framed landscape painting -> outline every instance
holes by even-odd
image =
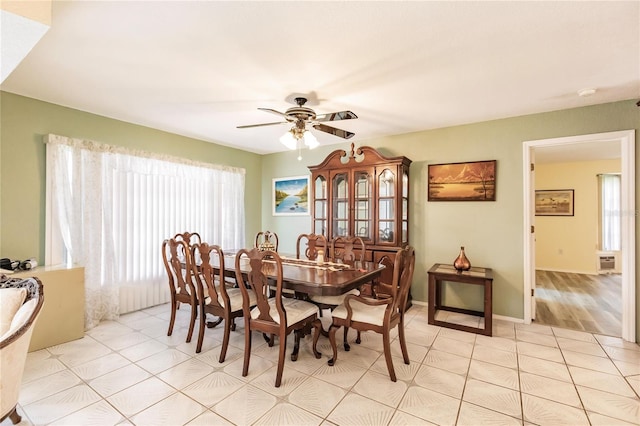
[[[428,201],[496,201],[496,160],[428,165]]]
[[[574,190],[570,189],[564,190],[535,190],[535,216],[574,216]]]
[[[272,199],[273,207],[273,215],[277,216],[282,215],[309,215],[308,195],[309,183],[309,176],[296,176],[298,177],[278,178],[273,179]]]

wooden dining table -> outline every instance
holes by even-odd
[[[367,261],[355,261],[346,263],[326,262],[322,264],[305,259],[298,259],[290,255],[282,254],[283,287],[293,291],[298,298],[304,298],[308,295],[332,296],[344,294],[367,283],[376,282],[384,270],[384,265]],[[225,276],[235,278],[235,252],[227,251],[224,257]],[[265,260],[262,271],[268,276],[275,277],[275,261]],[[243,256],[240,260],[240,270],[244,275],[250,271],[249,259]],[[299,347],[299,342],[296,338],[292,355],[292,361],[297,358]]]
[[[365,261],[357,261],[346,263],[325,262],[321,264],[305,259],[296,259],[295,257],[284,254],[279,256],[282,260],[283,274],[283,287],[299,294],[329,296],[344,294],[366,283],[374,281],[382,274],[384,266],[377,263]],[[235,254],[225,254],[225,275],[235,277]],[[275,262],[271,263],[268,259],[263,266],[263,271],[266,275],[275,277]],[[240,268],[243,273],[250,271],[249,258],[243,257],[240,262]],[[270,264],[274,265],[272,270]]]

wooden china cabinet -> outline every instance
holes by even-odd
[[[336,150],[329,154],[321,164],[309,167],[311,172],[312,228],[314,233],[324,235],[329,241],[340,236],[357,236],[364,240],[366,247],[365,260],[384,263],[387,268],[380,282],[391,282],[393,262],[397,250],[409,244],[409,168],[412,161],[404,156],[396,157],[385,157],[373,148],[364,146],[355,150],[352,142],[350,153],[343,150]],[[370,292],[370,288],[365,288],[364,292]],[[407,305],[410,306],[411,294]]]

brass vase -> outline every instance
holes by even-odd
[[[461,247],[460,253],[458,257],[454,260],[453,265],[455,269],[461,272],[462,271],[468,271],[471,267],[470,260],[466,257],[464,247]]]

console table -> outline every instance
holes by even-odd
[[[84,337],[85,294],[84,277],[84,267],[76,266],[68,268],[64,266],[39,266],[33,269],[14,273],[10,277],[26,278],[35,276],[41,280],[44,288],[45,301],[38,320],[35,324],[29,347],[30,352],[78,339]]]
[[[468,271],[459,272],[453,266],[449,265],[436,263],[429,269],[428,274],[429,278],[428,285],[428,323],[434,325],[491,336],[492,336],[492,288],[493,276],[491,268],[473,267]],[[442,282],[456,282],[466,284],[484,286],[484,312],[476,311],[441,305],[441,286]],[[435,318],[437,310],[442,310],[467,314],[484,317],[484,329],[438,320]]]

